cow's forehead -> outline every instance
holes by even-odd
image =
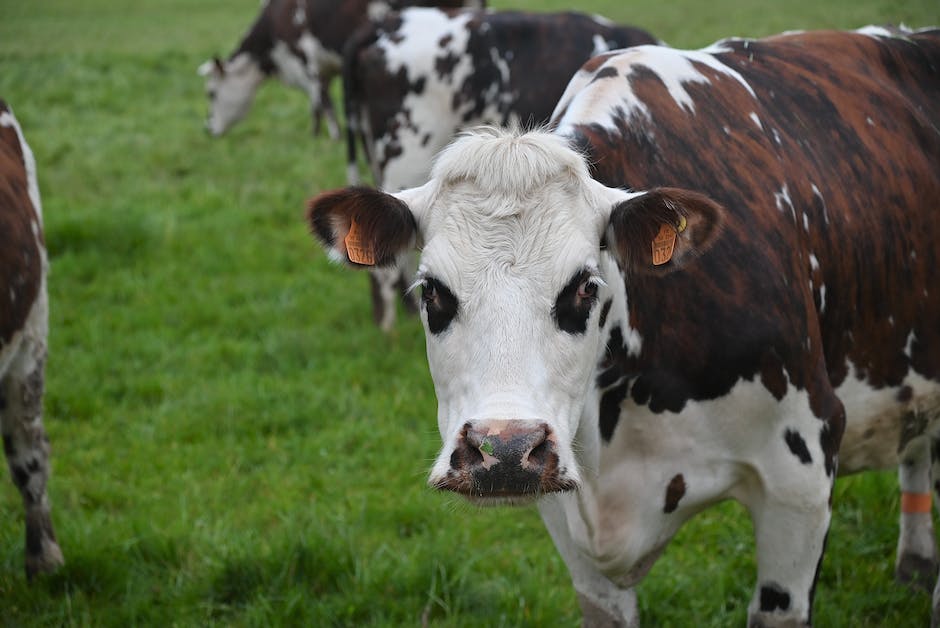
[[[462,182],[442,192],[432,208],[422,259],[423,270],[448,281],[453,289],[461,293],[472,292],[510,279],[529,283],[536,289],[555,290],[577,270],[586,266],[595,266],[599,245],[598,235],[584,198],[572,193],[571,186],[551,182],[545,185],[542,194],[522,197],[488,193],[476,183]]]
[[[479,129],[455,142],[440,155],[432,174],[439,183],[438,190],[425,215],[423,229],[425,244],[422,260],[429,268],[442,267],[444,272],[463,275],[502,269],[515,274],[544,276],[545,280],[553,280],[589,262],[599,248],[599,209],[583,159],[560,138],[543,133],[500,132],[493,129]]]

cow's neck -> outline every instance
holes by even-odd
[[[621,414],[622,406],[632,404],[628,396],[630,384],[635,376],[643,341],[641,334],[630,326],[629,299],[623,276],[612,256],[604,254],[601,260],[602,272],[611,289],[609,307],[602,301],[601,335],[596,368],[586,396],[577,437],[583,484],[579,491],[558,496],[574,545],[599,569],[620,586],[629,587],[639,581],[650,569],[669,540],[697,509],[671,514],[664,511],[659,479],[662,470],[645,464],[642,449],[645,439],[664,440],[663,447],[684,450],[688,442],[682,439],[678,441],[658,432],[657,422],[640,420],[638,425],[626,425],[631,413]],[[618,428],[631,434],[627,444],[612,441],[613,431]],[[642,450],[624,455],[623,447],[632,448],[631,442]],[[708,460],[689,461],[695,464],[711,465]]]

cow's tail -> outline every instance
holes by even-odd
[[[364,132],[362,107],[363,101],[362,87],[358,79],[359,57],[362,49],[374,43],[379,37],[379,26],[375,23],[370,21],[357,29],[345,44],[343,51],[342,75],[344,108],[346,116],[347,180],[348,185],[357,185],[361,183],[357,160],[357,142],[361,141],[366,159],[369,160],[369,149]]]

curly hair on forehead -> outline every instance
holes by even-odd
[[[554,180],[589,177],[587,167],[581,155],[573,149],[566,138],[551,133],[544,129],[524,130],[517,126],[504,127],[480,126],[463,132],[437,156],[431,176],[445,183],[473,181],[484,185],[492,193],[525,198]]]

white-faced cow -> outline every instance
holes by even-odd
[[[49,443],[42,423],[42,404],[44,385],[44,366],[47,348],[48,310],[46,287],[47,260],[42,231],[42,216],[34,157],[11,110],[4,101],[0,100],[0,297],[4,304],[0,309],[0,429],[4,451],[14,483],[21,493],[26,513],[26,575],[31,578],[38,573],[52,571],[64,561],[54,533],[46,487],[49,471]]]
[[[577,588],[586,623],[633,625],[637,620],[633,586],[642,578],[685,520],[718,500],[738,499],[752,515],[757,546],[757,583],[748,610],[750,626],[809,626],[813,596],[830,521],[832,489],[843,443],[843,473],[881,462],[925,456],[929,437],[940,424],[940,293],[934,276],[940,260],[940,30],[911,33],[869,28],[859,32],[810,31],[754,40],[727,40],[699,52],[647,46],[601,56],[583,67],[558,105],[553,133],[479,130],[459,138],[437,158],[429,183],[392,194],[357,187],[324,193],[310,202],[311,228],[335,258],[357,266],[388,264],[405,248],[419,246],[422,313],[443,445],[430,474],[430,484],[484,505],[536,502]]]
[[[329,92],[329,84],[340,72],[343,46],[354,31],[372,19],[378,19],[389,11],[413,5],[428,5],[450,7],[483,7],[486,0],[444,0],[432,1],[388,0],[267,0],[262,3],[262,10],[236,49],[226,61],[215,58],[202,64],[198,72],[207,79],[206,89],[210,102],[206,128],[212,135],[221,135],[247,114],[257,89],[266,77],[277,76],[288,85],[304,91],[310,99],[314,134],[319,133],[321,117],[326,114],[329,135],[334,139],[339,139],[339,129]]]
[[[650,33],[634,27],[616,25],[605,19],[572,12],[549,14],[414,8],[401,11],[356,32],[345,50],[343,73],[345,108],[347,113],[348,183],[359,183],[356,146],[361,140],[376,186],[392,192],[420,184],[428,179],[433,158],[462,128],[484,124],[545,124],[572,76],[588,58],[608,50],[658,42]],[[395,319],[396,286],[405,288],[414,271],[410,256],[402,260],[401,268],[375,269],[371,275],[375,321],[387,332]]]

